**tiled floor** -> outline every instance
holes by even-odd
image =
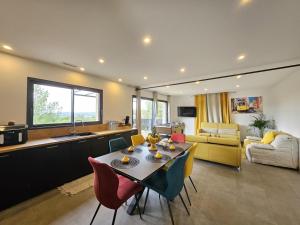
[[[279,225],[300,225],[300,175],[297,171],[255,164],[251,164],[244,160],[241,172],[239,173],[233,168],[212,163],[196,160],[193,175],[194,182],[198,188],[198,194],[193,190],[188,180],[186,181],[192,201],[192,207],[190,207],[191,216],[187,216],[179,198],[175,199],[171,206],[173,210],[176,224],[205,225],[217,224],[236,225],[266,225],[270,224]],[[0,225],[44,225],[48,224],[57,225],[83,225],[89,223],[97,205],[92,188],[90,188],[72,197],[65,196],[54,190],[43,195],[0,213]],[[151,191],[147,207],[146,212],[141,221],[137,215],[129,217],[126,213],[126,206],[123,206],[119,209],[116,221],[116,225],[125,225],[145,224],[154,225],[171,224],[166,203],[163,199],[159,200],[158,195]],[[100,210],[94,222],[95,225],[102,225],[111,224],[113,211],[103,207]]]

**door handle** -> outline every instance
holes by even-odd
[[[6,155],[0,155],[0,158],[7,158],[11,156],[8,154],[4,154]]]
[[[78,143],[84,143],[88,140],[80,140],[82,141],[78,141]]]
[[[58,148],[58,145],[53,145],[55,146],[49,146],[45,148],[50,149]]]
[[[99,137],[96,139],[100,140],[105,138],[104,137]]]

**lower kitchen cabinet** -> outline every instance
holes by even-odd
[[[91,149],[90,156],[94,158],[97,157],[104,155],[108,153],[109,153],[109,151],[107,147],[108,143],[108,140],[106,136],[101,136],[103,137],[98,137],[94,139],[92,139],[92,147]]]
[[[85,139],[77,141],[71,142],[71,147],[69,155],[70,157],[69,159],[70,163],[71,175],[72,179],[76,179],[86,175],[92,172],[92,168],[90,164],[89,165],[88,157],[90,156],[92,149],[93,143],[92,145],[93,141],[92,139]]]
[[[29,192],[31,196],[34,196],[63,184],[64,183],[71,180],[71,176],[69,176],[69,152],[70,146],[69,142],[64,144],[59,144],[38,148],[30,149],[24,152],[23,156],[24,162],[27,168],[27,176],[25,176],[29,185]]]
[[[24,200],[28,198],[28,184],[24,175],[27,173],[27,168],[22,165],[23,159],[19,151],[15,151],[17,152],[12,152],[8,153],[0,154],[0,177],[1,181],[0,188],[0,210],[7,208],[12,205]]]
[[[124,137],[128,144],[131,144],[131,135],[137,134],[137,130],[110,135],[67,142],[38,147],[0,154],[0,177],[1,181],[0,190],[0,210],[2,210],[27,199],[71,181],[86,175],[92,173],[92,168],[88,161],[88,156],[97,157],[109,153],[108,140],[119,137]]]

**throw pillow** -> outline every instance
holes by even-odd
[[[272,143],[275,137],[274,132],[272,131],[268,131],[264,136],[262,140],[260,141],[264,144],[268,144]]]

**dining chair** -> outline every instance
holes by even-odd
[[[135,146],[137,146],[145,143],[145,139],[143,135],[139,134],[131,136],[132,145]]]
[[[97,199],[99,203],[91,221],[89,225],[93,225],[92,224],[96,216],[101,205],[114,210],[114,214],[113,218],[112,225],[114,225],[118,208],[124,203],[134,194],[140,218],[142,219],[137,194],[144,189],[141,185],[126,178],[124,176],[118,175],[113,171],[111,167],[106,164],[100,162],[91,157],[88,158],[88,159],[93,169],[94,173],[94,191]]]
[[[171,136],[171,140],[178,143],[185,143],[185,135],[181,133],[173,133]]]
[[[187,178],[187,176],[190,180],[196,192],[197,192],[197,190],[192,180],[191,176],[193,168],[194,157],[196,148],[197,147],[197,143],[195,143],[187,150],[189,153],[189,155],[186,161],[184,171],[184,177]],[[184,184],[184,189],[188,199],[190,206],[191,204],[190,198],[189,196],[185,183]]]
[[[118,137],[120,138],[110,139],[109,142],[109,146],[110,152],[114,152],[125,148],[129,147],[128,143],[126,141],[123,137]]]
[[[155,191],[160,195],[166,198],[170,216],[173,225],[174,225],[174,221],[173,216],[170,205],[170,201],[172,201],[178,194],[180,198],[189,216],[190,215],[187,207],[180,193],[183,187],[184,181],[184,169],[185,163],[190,152],[186,152],[182,155],[177,157],[167,171],[163,170],[159,170],[157,173],[150,177],[141,184],[148,188],[144,205],[144,209],[143,214],[145,210],[148,199],[149,191],[151,189]]]

